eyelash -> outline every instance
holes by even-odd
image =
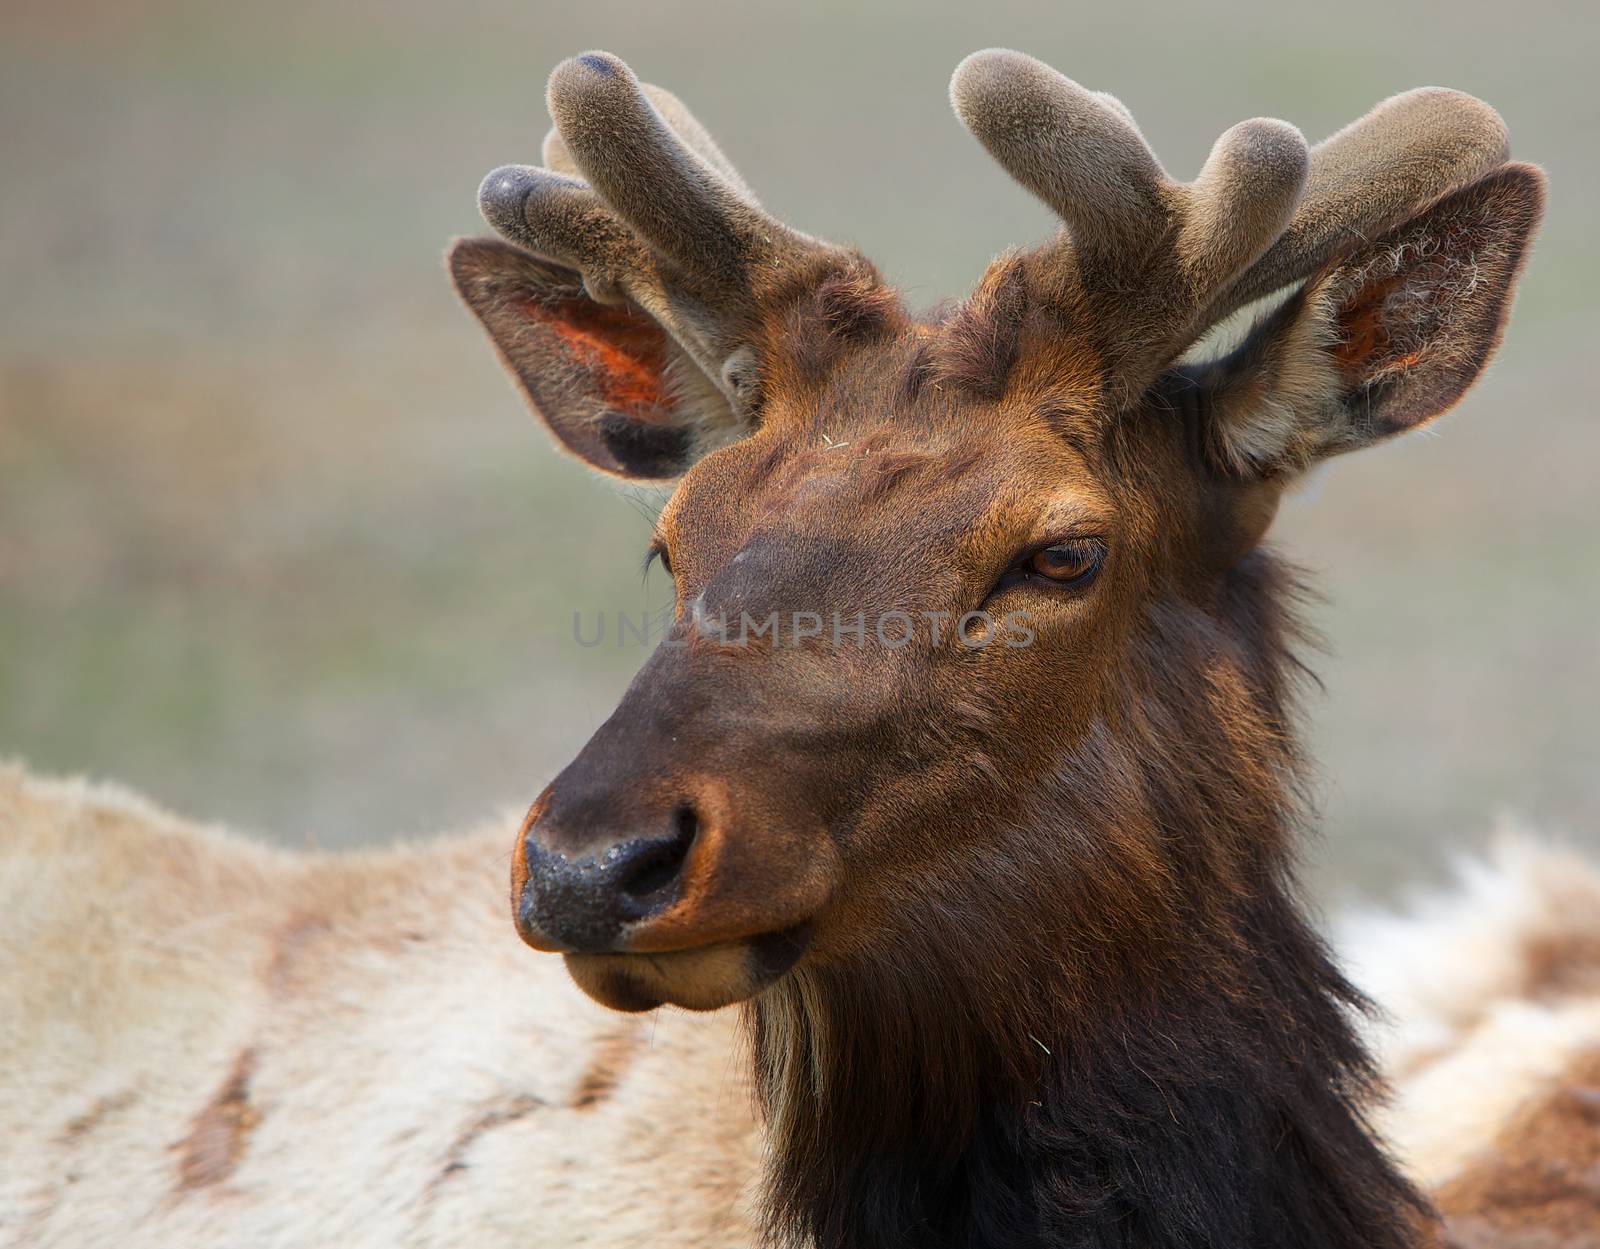
[[[644,562],[643,571],[647,575],[652,564],[659,562],[663,570],[670,579],[673,575],[670,557],[665,546],[653,546],[647,550]]]
[[[1077,538],[1054,542],[1028,550],[1011,565],[995,587],[996,593],[1017,585],[1029,584],[1053,591],[1073,591],[1085,588],[1096,579],[1103,566],[1107,551],[1105,544],[1097,538]],[[1066,551],[1069,559],[1075,559],[1083,565],[1082,570],[1069,578],[1057,578],[1038,571],[1034,564],[1042,556],[1055,551]]]

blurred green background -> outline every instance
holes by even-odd
[[[293,844],[350,845],[430,832],[532,797],[610,708],[643,652],[574,645],[571,613],[659,605],[666,587],[638,575],[652,501],[587,477],[546,445],[448,288],[438,257],[450,235],[478,230],[473,191],[492,165],[538,158],[546,72],[567,54],[603,46],[687,98],[772,209],[811,232],[857,242],[921,304],[964,292],[995,251],[1047,233],[1050,219],[991,165],[949,113],[945,83],[963,54],[991,44],[1017,46],[1128,102],[1174,174],[1191,178],[1217,133],[1247,115],[1282,115],[1319,139],[1396,90],[1439,82],[1484,96],[1508,117],[1517,153],[1550,168],[1552,207],[1505,346],[1489,376],[1437,431],[1335,465],[1286,507],[1277,537],[1322,577],[1326,692],[1312,704],[1327,834],[1313,852],[1313,881],[1330,900],[1426,877],[1507,811],[1600,845],[1598,455],[1600,426],[1590,412],[1597,323],[1597,11],[1560,3],[1078,4],[454,3],[8,3],[0,20],[0,756],[126,780],[173,807]]]

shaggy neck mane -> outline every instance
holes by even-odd
[[[901,926],[854,960],[796,972],[748,1007],[758,1087],[772,1142],[767,1205],[776,1242],[830,1249],[1069,1246],[1395,1249],[1416,1244],[1426,1208],[1371,1138],[1361,1108],[1379,1090],[1349,1016],[1364,1005],[1304,918],[1292,883],[1290,846],[1302,809],[1290,694],[1298,676],[1293,578],[1267,553],[1247,556],[1209,609],[1172,602],[1149,613],[1135,657],[1086,738],[1029,810],[972,847],[968,870],[919,881]]]

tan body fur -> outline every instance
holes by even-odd
[[[756,1241],[751,1210],[760,1149],[746,1054],[734,1013],[614,1015],[577,992],[558,959],[528,953],[504,916],[505,821],[457,838],[407,848],[342,855],[291,855],[171,817],[118,788],[31,779],[7,769],[0,783],[0,1243],[8,1249],[209,1245],[264,1246],[744,1246]],[[1357,973],[1393,1018],[1373,1033],[1398,1095],[1381,1122],[1404,1161],[1442,1208],[1460,1245],[1523,1242],[1473,1239],[1478,1230],[1538,1227],[1557,1248],[1600,1243],[1600,1188],[1580,1164],[1600,1147],[1600,877],[1575,857],[1510,842],[1455,889],[1408,918],[1353,916],[1343,937]],[[1550,1131],[1561,1132],[1562,1152],[1523,1158]]]
[[[1445,1218],[1449,1246],[1572,1249],[1600,1244],[1600,875],[1580,854],[1539,846],[1522,834],[1506,832],[1486,861],[1468,863],[1455,886],[1417,904],[1405,917],[1367,914],[1347,916],[1339,942],[1355,977],[1389,1014],[1370,1038],[1395,1091],[1378,1118],[1379,1127]]]
[[[752,1242],[746,1191],[758,1163],[754,1112],[734,1014],[624,1016],[602,1010],[576,990],[559,959],[534,956],[517,940],[505,910],[506,851],[515,819],[435,844],[341,856],[290,855],[169,817],[120,789],[33,780],[0,770],[0,1207],[0,1244],[9,1249],[176,1249],[183,1246],[457,1247],[738,1246]]]

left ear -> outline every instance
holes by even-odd
[[[1499,344],[1513,291],[1544,206],[1544,174],[1533,165],[1510,164],[1435,202],[1431,207],[1332,262],[1253,330],[1237,350],[1196,375],[1207,402],[1209,449],[1222,466],[1249,477],[1299,471],[1317,460],[1369,445],[1420,426],[1452,407],[1475,381]]]
[[[638,483],[668,481],[682,474],[700,455],[748,431],[725,397],[674,338],[649,313],[622,297],[604,303],[593,298],[579,272],[491,238],[457,239],[446,258],[456,290],[483,327],[534,414],[546,425],[560,448],[607,475]]]

